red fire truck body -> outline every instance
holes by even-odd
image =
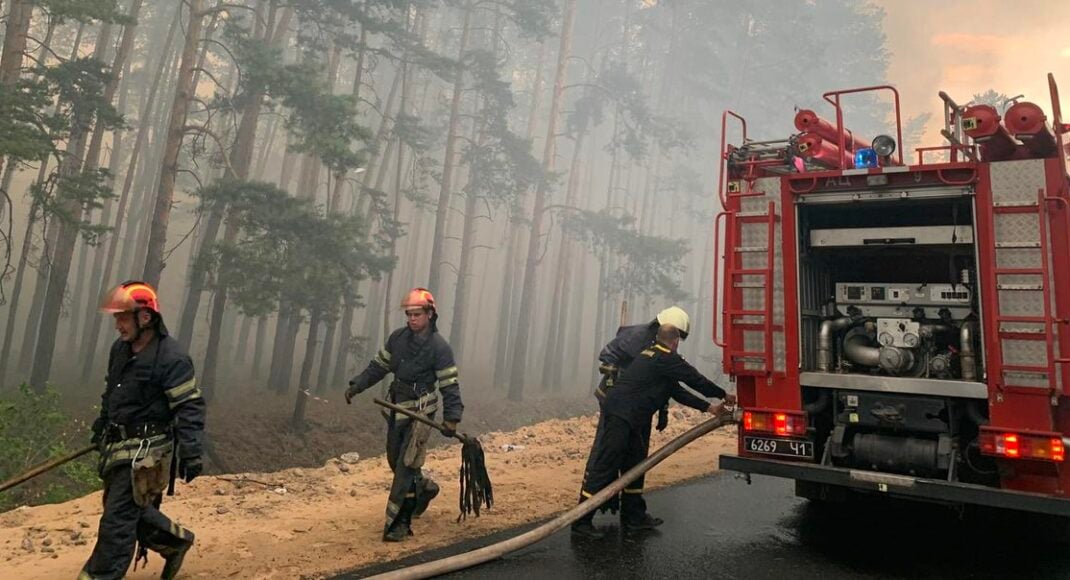
[[[1070,282],[1070,193],[1057,88],[1049,75],[1054,117],[1050,126],[1036,105],[1021,102],[1000,116],[993,107],[960,107],[943,93],[947,146],[918,149],[916,162],[908,165],[890,137],[878,137],[871,147],[845,129],[841,98],[862,91],[887,91],[893,95],[899,127],[898,92],[887,86],[826,93],[835,116],[828,121],[802,110],[795,124],[803,133],[782,141],[750,141],[743,118],[726,111],[721,135],[732,118],[742,126],[742,144],[722,146],[721,212],[715,223],[716,254],[723,263],[723,275],[715,277],[715,341],[723,350],[724,371],[734,379],[743,414],[737,456],[721,456],[721,468],[795,479],[797,495],[827,500],[851,490],[1070,515],[1070,470],[1065,463],[1070,440]]]

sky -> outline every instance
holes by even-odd
[[[1024,94],[1026,99],[1040,105],[1050,116],[1051,102],[1047,85],[1047,73],[1052,72],[1059,84],[1065,117],[1070,117],[1070,35],[1066,26],[1070,21],[1070,0],[874,0],[884,10],[887,45],[891,53],[888,81],[900,90],[904,118],[927,112],[933,113],[923,141],[925,145],[943,145],[939,132],[943,125],[942,105],[937,94],[942,89],[961,105],[974,95],[990,88],[1013,97]]]

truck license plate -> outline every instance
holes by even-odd
[[[744,447],[747,452],[771,455],[806,458],[814,458],[813,442],[803,441],[757,437],[744,437]]]

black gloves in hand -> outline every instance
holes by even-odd
[[[350,381],[349,387],[345,392],[344,396],[347,404],[351,404],[352,399],[361,392],[354,383]]]
[[[442,432],[443,435],[450,438],[454,437],[456,434],[456,430],[458,423],[450,421],[446,421],[442,424],[446,427]]]
[[[94,422],[91,428],[92,434],[90,442],[93,445],[98,445],[102,442],[105,426],[105,422],[102,417],[98,417]]]
[[[660,432],[665,430],[668,425],[669,419],[668,406],[661,408],[658,413],[658,417],[656,425],[656,430]]]
[[[201,474],[203,469],[203,465],[200,457],[192,457],[190,458],[184,458],[180,460],[179,469],[179,473],[186,483],[189,483]]]

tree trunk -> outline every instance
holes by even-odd
[[[317,394],[326,392],[328,381],[328,373],[333,354],[334,341],[338,322],[336,318],[332,318],[328,323],[324,339],[323,348],[317,375],[317,379],[315,385]]]
[[[6,23],[2,54],[0,54],[0,85],[13,86],[21,74],[22,63],[27,45],[27,39],[33,8],[33,0],[12,0]]]
[[[9,87],[14,85],[20,76],[27,43],[27,34],[29,30],[33,7],[33,0],[13,0],[7,18],[2,53],[0,57],[0,85]],[[0,172],[2,174],[5,160],[0,156]]]
[[[504,388],[508,385],[509,369],[509,348],[510,344],[513,312],[515,277],[517,270],[515,265],[516,253],[520,243],[520,233],[521,227],[517,224],[507,225],[509,236],[508,248],[504,264],[504,276],[500,298],[498,322],[497,322],[494,372],[493,385]]]
[[[93,305],[97,296],[96,289],[91,282],[93,275],[87,276],[85,271],[89,264],[88,253],[90,244],[82,243],[75,289],[72,295],[72,307],[68,337],[67,352],[77,352],[78,336],[78,325],[84,318],[80,305],[84,303],[86,313],[93,312]],[[137,28],[137,20],[143,0],[133,0],[129,9],[130,24],[124,26],[122,37],[110,68],[112,75],[105,87],[103,100],[110,105],[114,100],[123,76],[121,72],[127,70],[127,60],[132,47]],[[96,170],[99,166],[105,128],[98,123],[91,138],[84,165],[86,171]],[[111,155],[113,159],[118,155],[121,131],[115,131]],[[105,201],[106,208],[102,210],[101,225],[108,225],[107,213],[110,209],[110,198]],[[83,216],[84,221],[89,222],[91,212],[87,208]],[[103,53],[98,42],[98,52]],[[86,297],[84,301],[80,300],[84,293]],[[84,289],[89,281],[88,290]],[[108,186],[112,185],[109,178]],[[118,110],[122,112],[121,104]]]
[[[157,287],[164,265],[164,252],[178,166],[178,159],[184,135],[187,131],[185,124],[190,101],[194,94],[192,83],[203,21],[204,0],[189,0],[190,13],[174,101],[172,106],[160,176],[147,249],[143,280]]]
[[[277,135],[280,123],[277,117],[272,117],[269,122],[269,127],[267,135],[263,142],[263,145],[253,173],[255,179],[263,181],[266,164],[271,155],[274,151],[274,145]]]
[[[400,209],[402,201],[403,157],[403,142],[398,138],[396,146],[397,153],[395,195],[393,207],[393,221],[400,221]],[[383,317],[383,324],[382,328],[383,336],[388,336],[390,332],[390,315],[392,310],[390,306],[392,299],[395,268],[388,271],[385,279],[383,295],[384,300],[382,313]],[[391,244],[391,258],[397,258],[397,241],[393,240]]]
[[[237,340],[237,347],[235,352],[234,363],[237,365],[244,363],[247,355],[249,338],[253,319],[243,315]]]
[[[580,357],[583,347],[584,327],[583,322],[587,317],[584,311],[585,297],[589,294],[587,290],[589,257],[585,252],[579,255],[579,262],[574,271],[573,278],[576,282],[570,289],[569,300],[571,305],[569,309],[571,316],[563,321],[564,335],[568,340],[569,344],[564,345],[565,353],[562,374],[562,382],[575,388],[577,393],[589,394],[588,382],[583,369],[590,368],[594,365],[580,365],[581,360],[595,360],[596,355]]]
[[[309,383],[311,379],[311,371],[314,364],[320,319],[320,313],[313,311],[310,317],[310,324],[305,346],[305,352],[300,373],[294,413],[292,417],[292,428],[299,433],[305,431],[305,413],[311,387]]]
[[[459,131],[461,98],[464,86],[464,61],[467,52],[471,29],[471,20],[473,8],[469,2],[463,6],[463,22],[457,61],[458,65],[452,95],[449,121],[441,181],[441,186],[436,209],[436,217],[427,287],[433,292],[440,291],[441,271],[447,226],[447,220],[452,194],[452,181],[456,163],[456,143]]]
[[[16,275],[7,313],[3,346],[0,350],[0,387],[6,384],[8,366],[14,334],[19,302],[23,286],[23,282],[33,231],[36,220],[37,205],[33,203],[26,227],[19,259],[16,271]],[[27,332],[34,326],[31,318],[27,325]]]
[[[228,177],[243,181],[247,180],[252,161],[256,131],[263,98],[263,94],[254,94],[244,110],[237,133],[228,168]],[[208,342],[202,374],[202,385],[211,386],[215,378],[222,319],[227,299],[227,282],[224,276],[221,272],[213,299]],[[203,287],[203,276],[196,280],[192,279],[186,307],[192,309],[190,330],[191,334]],[[223,238],[225,244],[232,244],[236,241],[238,233],[237,215],[228,207]],[[276,46],[280,42],[293,14],[293,8],[289,7],[285,12],[277,28],[271,32],[271,44]],[[207,231],[201,252],[208,251],[219,228],[216,224],[216,231]],[[212,209],[213,213],[225,211],[221,205]],[[214,214],[209,221],[217,219]]]
[[[478,197],[470,192],[465,192],[465,204],[462,227],[460,259],[458,265],[457,282],[455,287],[451,327],[449,341],[457,359],[461,360],[464,344],[468,297],[470,290],[469,285],[472,275],[472,255],[473,249],[476,244],[477,230],[477,224],[476,220]],[[481,127],[476,138],[478,148],[485,143],[486,135]]]
[[[508,248],[504,265],[505,271],[499,303],[499,314],[496,335],[496,347],[493,384],[497,387],[507,388],[510,372],[509,347],[512,342],[514,293],[515,280],[520,271],[515,257],[521,242],[521,227],[519,218],[515,222],[510,218],[505,226],[509,232]],[[532,93],[532,98],[527,126],[526,138],[533,143],[541,104],[544,64],[546,52],[546,42],[540,42]],[[526,196],[522,196],[518,201],[518,214],[523,213]]]
[[[304,390],[312,388],[310,382],[316,354],[320,321],[321,317],[319,312],[313,311],[310,317],[309,328],[305,346],[305,352],[300,372],[298,388]]]
[[[29,371],[33,361],[38,335],[40,331],[40,321],[45,302],[45,291],[47,287],[52,263],[54,250],[57,245],[59,229],[57,220],[47,220],[42,231],[42,243],[35,282],[33,298],[26,325],[17,369],[20,375]]]
[[[351,94],[357,106],[360,107],[360,95],[363,82],[363,77],[367,47],[367,36],[368,32],[366,26],[361,26],[361,32],[358,44],[357,60]],[[336,213],[341,208],[341,197],[346,182],[347,172],[335,173],[334,191],[330,195],[328,210],[332,213]]]
[[[145,146],[149,129],[153,122],[149,113],[153,110],[164,71],[172,61],[172,43],[181,20],[182,5],[179,3],[167,34],[156,71],[144,105],[141,109],[137,132],[124,178],[123,188],[120,194],[116,210],[116,220],[114,228],[109,234],[107,252],[103,261],[104,269],[100,279],[99,291],[103,292],[113,284],[113,272],[116,266],[116,257],[123,233],[124,225],[128,226],[131,221],[125,214],[141,154]],[[90,310],[88,330],[83,336],[83,364],[81,376],[84,381],[90,380],[96,361],[97,346],[104,317]]]
[[[71,299],[73,308],[69,321],[69,327],[65,333],[67,340],[63,348],[68,352],[74,352],[77,339],[77,329],[81,316],[79,305],[84,290],[88,257],[88,243],[76,237],[76,248],[80,247],[80,251]],[[93,131],[82,167],[81,171],[90,171],[98,168],[103,136],[103,128],[98,125],[97,129]],[[103,64],[108,49],[112,44],[112,24],[106,21],[98,34],[92,58]],[[113,102],[118,79],[114,66],[111,70],[112,75],[106,84],[103,97],[109,105]],[[90,223],[92,210],[87,206],[81,209],[81,222]]]
[[[289,334],[289,327],[292,316],[290,309],[284,306],[280,308],[273,341],[272,351],[268,381],[268,387],[279,393],[284,392],[288,381],[288,377],[284,378],[282,374],[284,345]]]
[[[78,223],[61,222],[57,227],[57,240],[52,257],[37,336],[29,384],[37,392],[43,394],[50,374],[56,343],[58,326],[74,248],[78,233]],[[89,128],[90,119],[77,119],[73,122],[65,158],[59,168],[60,174],[69,177],[77,175],[81,169]],[[82,208],[75,198],[61,201],[63,210],[67,216],[80,216]]]
[[[261,376],[261,370],[263,347],[266,336],[267,326],[268,319],[266,315],[261,315],[257,320],[257,328],[254,347],[252,366],[252,377],[255,382],[259,380]]]
[[[150,208],[154,206],[156,189],[164,145],[160,138],[165,133],[170,121],[170,103],[162,97],[154,110],[146,109],[146,117],[151,122],[144,152],[144,162],[139,165],[135,175],[134,190],[141,193],[133,199],[128,215],[129,225],[118,264],[118,277],[138,277],[142,272],[146,253],[145,246],[150,228]],[[180,50],[175,50],[164,72],[161,95],[174,95],[177,77],[175,73],[178,69],[182,54]],[[179,20],[181,25],[181,10],[179,10]]]
[[[106,247],[101,244],[94,247],[93,256],[93,263],[88,282],[85,310],[84,330],[79,344],[84,348],[90,341],[87,335],[92,327],[92,321],[99,317],[100,313],[94,308],[99,289],[104,285],[102,278],[106,253]],[[113,191],[115,187],[115,177],[119,171],[123,152],[124,136],[125,131],[115,131],[113,135],[112,148],[109,158],[109,165],[108,188]],[[129,76],[130,64],[128,59],[123,74],[123,87],[119,94],[118,110],[125,115],[130,88]],[[109,197],[105,202],[101,214],[101,225],[110,225],[112,221],[113,199]],[[91,350],[83,350],[83,359],[92,358],[95,353]],[[92,345],[95,349],[96,342],[94,338]]]
[[[545,386],[554,391],[559,391],[562,384],[562,369],[566,334],[564,329],[569,319],[569,289],[572,270],[571,265],[573,250],[571,240],[563,234],[558,249],[557,264],[552,304],[550,313],[551,323],[549,331],[547,356],[543,367],[550,370],[549,377],[545,382]],[[569,173],[565,203],[566,208],[576,207],[579,187],[579,173],[581,169],[581,155],[587,128],[580,128],[576,138]]]
[[[399,69],[392,83],[390,91],[382,109],[382,115],[372,150],[373,154],[361,181],[361,185],[358,191],[359,202],[356,210],[359,215],[366,215],[370,204],[370,196],[363,191],[364,185],[372,179],[372,174],[384,172],[389,163],[388,159],[383,159],[389,151],[386,141],[391,129],[393,119],[390,115],[396,101],[402,78]],[[381,172],[378,167],[382,167]]]
[[[290,191],[290,186],[293,176],[293,169],[296,164],[299,155],[288,150],[286,150],[283,155],[278,184],[281,189],[288,192]]]
[[[396,151],[397,155],[395,175],[395,191],[393,209],[393,220],[396,222],[400,221],[403,196],[404,144],[399,134],[396,140]],[[390,326],[391,303],[393,292],[393,281],[396,268],[391,268],[387,275],[383,294],[385,302],[383,306],[383,337],[388,336],[391,331]],[[402,56],[399,72],[401,79],[400,98],[397,116],[405,114],[408,103],[409,71],[407,61],[409,54],[406,50]],[[405,22],[404,24],[407,30],[415,30],[415,22],[410,24],[408,8],[406,9]],[[391,240],[391,258],[397,258],[397,240]],[[382,168],[381,175],[385,175],[385,164]]]
[[[536,272],[540,244],[542,223],[549,187],[544,179],[536,189],[532,220],[532,225],[528,245],[519,310],[518,332],[514,347],[514,357],[510,380],[509,399],[519,402],[523,397],[524,381],[527,373],[526,364],[528,346],[534,311],[537,285]],[[554,88],[552,98],[543,157],[543,169],[547,175],[553,170],[557,127],[568,62],[571,52],[572,32],[575,15],[577,0],[567,0],[565,8]]]
[[[381,329],[379,313],[372,310],[372,305],[379,305],[384,304],[384,301],[382,289],[386,281],[372,282],[365,309],[365,316],[363,328],[363,334],[368,342],[369,348],[373,348],[377,349],[381,342],[379,333]]]
[[[48,277],[48,270],[51,259],[50,252],[55,246],[58,231],[53,220],[49,222],[42,235],[43,244],[35,282],[33,299],[22,341],[17,368],[19,375],[29,370],[39,327],[40,314],[44,304],[44,292]],[[79,24],[72,47],[69,59],[74,59],[78,54],[86,25],[84,22]],[[35,184],[43,184],[48,173],[48,159],[41,162]],[[32,231],[33,223],[27,223],[27,236],[23,239],[24,249],[27,243],[32,245]],[[39,209],[39,206],[31,205],[30,215],[31,219]],[[54,104],[54,115],[59,112],[62,103]],[[9,309],[9,316],[13,315],[16,311],[13,307]]]
[[[288,390],[292,379],[296,340],[303,323],[303,318],[299,312],[291,316],[282,348],[281,355],[282,359],[280,377],[281,382],[280,386],[282,391]]]
[[[346,374],[350,342],[352,338],[352,325],[355,306],[352,299],[347,295],[345,298],[345,305],[341,322],[341,330],[339,340],[339,349],[336,359],[331,382],[332,386],[340,386],[344,385],[347,379]]]

